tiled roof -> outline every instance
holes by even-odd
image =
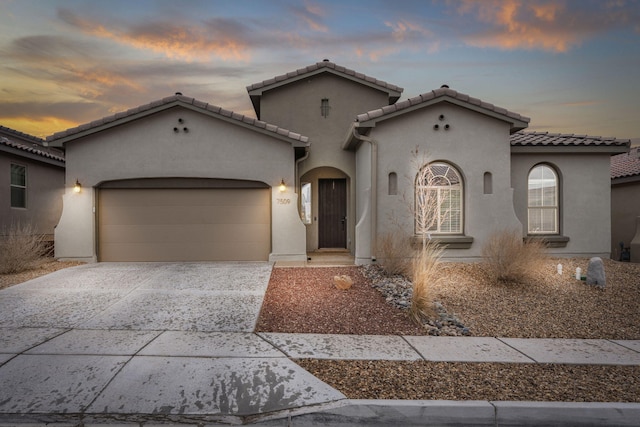
[[[221,118],[234,121],[240,124],[248,125],[262,131],[266,131],[304,144],[308,144],[308,137],[302,135],[256,119],[197,100],[193,98],[177,94],[129,110],[69,129],[59,132],[47,137],[47,142],[52,142],[61,139],[70,137],[87,131],[98,130],[102,128],[117,125],[120,121],[133,118],[138,115],[145,115],[153,113],[155,110],[168,108],[174,105],[180,105],[187,106],[214,116],[218,116]]]
[[[61,162],[66,161],[62,154],[54,153],[49,152],[43,147],[35,143],[31,145],[26,144],[13,141],[3,136],[0,136],[0,145],[6,146],[39,156]],[[30,137],[36,139],[36,137]]]
[[[511,135],[511,146],[592,146],[627,147],[631,144],[629,139],[620,139],[595,136],[568,134],[563,134],[543,132],[524,132],[520,131]]]
[[[356,117],[356,122],[364,122],[379,119],[392,114],[397,113],[418,105],[433,102],[439,98],[446,97],[475,107],[493,113],[504,116],[516,121],[527,123],[531,120],[521,115],[482,101],[463,93],[458,92],[447,87],[441,87],[441,88],[416,96],[400,102],[361,114]]]
[[[630,152],[612,156],[611,159],[611,179],[620,178],[624,178],[634,176],[640,176],[640,147],[632,147]]]
[[[332,70],[338,73],[361,81],[366,84],[378,86],[381,90],[393,92],[397,92],[398,97],[402,93],[404,89],[395,85],[377,79],[336,64],[328,60],[324,60],[315,64],[284,74],[275,77],[264,81],[247,86],[247,91],[249,92],[283,82],[289,80],[296,80],[303,76],[325,69]]]
[[[10,134],[15,136],[21,139],[26,140],[40,144],[41,144],[45,141],[44,140],[35,136],[28,134],[0,125],[0,133]]]

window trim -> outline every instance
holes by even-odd
[[[414,234],[421,237],[425,235],[431,236],[432,235],[434,239],[443,236],[457,236],[464,235],[464,221],[465,217],[464,212],[464,182],[462,174],[456,166],[446,161],[433,161],[423,166],[417,173],[415,181],[414,200]],[[442,198],[442,193],[445,188],[449,191],[457,188],[459,195],[459,208],[455,210],[459,215],[459,225],[458,229],[454,231],[450,230],[444,231],[441,228],[443,221],[440,217],[441,209],[438,209],[438,218],[435,230],[427,230],[421,231],[418,216],[418,199],[420,191],[425,191],[436,190],[438,199]],[[458,180],[458,184],[440,185],[420,185],[419,181],[425,177],[425,170],[437,165],[445,166],[448,168],[444,175],[434,175],[434,177],[442,177],[450,183],[451,181],[447,177],[449,170],[454,172]]]
[[[27,201],[28,176],[27,169],[27,165],[20,164],[11,162],[10,165],[10,175],[11,173],[10,180],[10,207],[14,209],[27,209],[28,204]],[[13,177],[12,170],[14,166],[22,168],[24,172],[24,185],[14,184],[13,181]],[[14,206],[13,201],[11,194],[14,188],[20,189],[23,193],[24,205],[22,206]]]
[[[539,163],[532,166],[527,174],[527,235],[532,236],[561,236],[561,213],[560,198],[561,190],[560,175],[557,169],[552,165],[548,163]],[[530,200],[530,185],[531,175],[536,168],[542,168],[543,166],[552,172],[555,182],[554,204],[550,205],[532,206]],[[555,231],[532,231],[531,226],[531,210],[533,209],[544,211],[553,210],[555,214],[554,222],[555,226]]]

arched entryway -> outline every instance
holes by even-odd
[[[349,249],[351,237],[350,211],[350,177],[338,169],[330,167],[320,167],[312,170],[304,174],[300,179],[301,187],[301,215],[307,228],[307,251],[311,252],[320,249]]]

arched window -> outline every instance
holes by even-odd
[[[417,235],[430,234],[459,234],[463,232],[463,188],[461,176],[454,167],[446,163],[434,162],[422,168],[419,172],[416,179],[415,210],[415,227]]]
[[[388,176],[388,195],[397,195],[397,189],[398,191],[397,184],[397,175],[395,172],[391,172]]]
[[[559,234],[558,176],[554,169],[548,165],[540,164],[531,169],[528,176],[528,234]]]

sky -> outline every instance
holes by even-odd
[[[0,0],[0,125],[42,137],[178,93],[255,118],[246,86],[328,59],[337,64],[404,88],[401,100],[434,90],[445,84],[458,91],[531,118],[528,130],[627,138],[640,138],[640,0],[199,0]]]

